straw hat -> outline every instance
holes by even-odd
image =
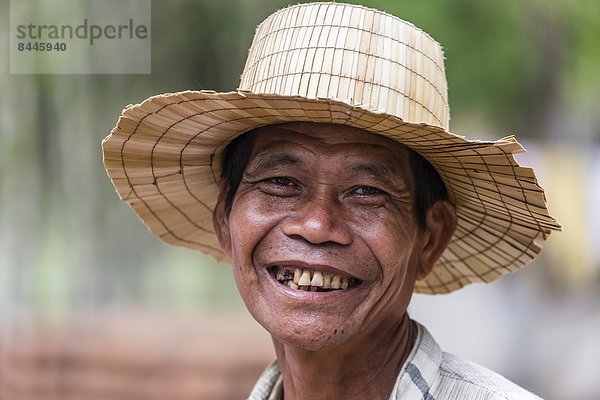
[[[360,6],[337,3],[311,3],[288,7],[269,16],[257,29],[241,79],[239,89],[233,92],[191,91],[159,95],[124,109],[116,126],[103,143],[105,167],[121,199],[128,203],[151,231],[165,242],[209,254],[218,260],[224,260],[212,227],[212,211],[216,204],[222,150],[237,136],[256,127],[292,121],[344,124],[394,139],[418,152],[436,168],[446,185],[459,217],[458,228],[447,249],[427,279],[417,283],[415,291],[423,293],[447,293],[473,282],[488,282],[528,264],[541,251],[541,242],[561,226],[548,213],[543,190],[538,184],[532,169],[519,166],[512,155],[524,150],[512,136],[494,142],[469,140],[448,132],[449,112],[442,49],[431,37],[413,25],[389,14]]]

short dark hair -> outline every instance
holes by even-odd
[[[415,214],[420,229],[425,229],[427,210],[438,201],[448,200],[447,190],[437,170],[423,157],[412,149],[408,148],[410,155],[410,163],[415,184],[414,203]],[[233,200],[253,151],[257,129],[253,129],[235,138],[225,149],[222,158],[222,171],[221,178],[227,182],[228,191],[225,197],[225,211],[228,215],[232,209]]]

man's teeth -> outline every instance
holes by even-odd
[[[299,285],[304,286],[310,286],[311,284],[310,271],[305,269],[302,273],[298,282]]]
[[[339,289],[341,285],[341,277],[338,275],[334,275],[332,279],[331,285],[332,289]]]
[[[322,292],[324,291],[341,290],[346,289],[350,286],[355,283],[354,279],[349,277],[331,273],[291,267],[283,267],[281,266],[276,268],[276,279],[284,285],[296,290],[310,291],[314,292],[318,291]]]
[[[331,283],[332,275],[329,273],[324,273],[323,276],[323,288],[327,289],[331,288]]]
[[[311,280],[310,285],[314,287],[322,287],[323,285],[323,276],[322,272],[318,271],[315,271]]]

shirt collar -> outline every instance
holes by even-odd
[[[439,373],[439,369],[442,362],[443,354],[442,350],[424,326],[417,323],[418,329],[418,336],[412,351],[402,367],[395,385],[389,399],[394,400],[421,398],[427,399],[431,387]]]
[[[441,349],[424,326],[417,323],[418,333],[412,350],[404,364],[400,372],[389,399],[394,400],[421,398],[426,398],[435,379],[439,372],[443,354]],[[283,385],[282,378],[276,359],[264,371],[255,385],[247,400],[283,400]]]

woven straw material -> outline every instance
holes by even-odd
[[[458,214],[458,228],[447,249],[428,278],[417,283],[416,292],[435,294],[451,292],[473,282],[488,282],[528,264],[541,250],[541,241],[561,226],[548,213],[543,190],[538,184],[532,169],[519,166],[512,155],[524,150],[512,136],[494,142],[472,141],[448,132],[449,115],[442,52],[439,44],[411,24],[384,13],[358,6],[335,3],[315,3],[289,7],[272,14],[258,27],[243,74],[239,90],[233,92],[189,91],[156,96],[124,110],[117,125],[103,143],[105,167],[120,197],[131,206],[151,231],[167,243],[203,252],[224,261],[212,225],[212,211],[216,204],[222,150],[238,135],[257,127],[293,121],[344,124],[397,140],[424,156],[437,170],[444,181]]]

